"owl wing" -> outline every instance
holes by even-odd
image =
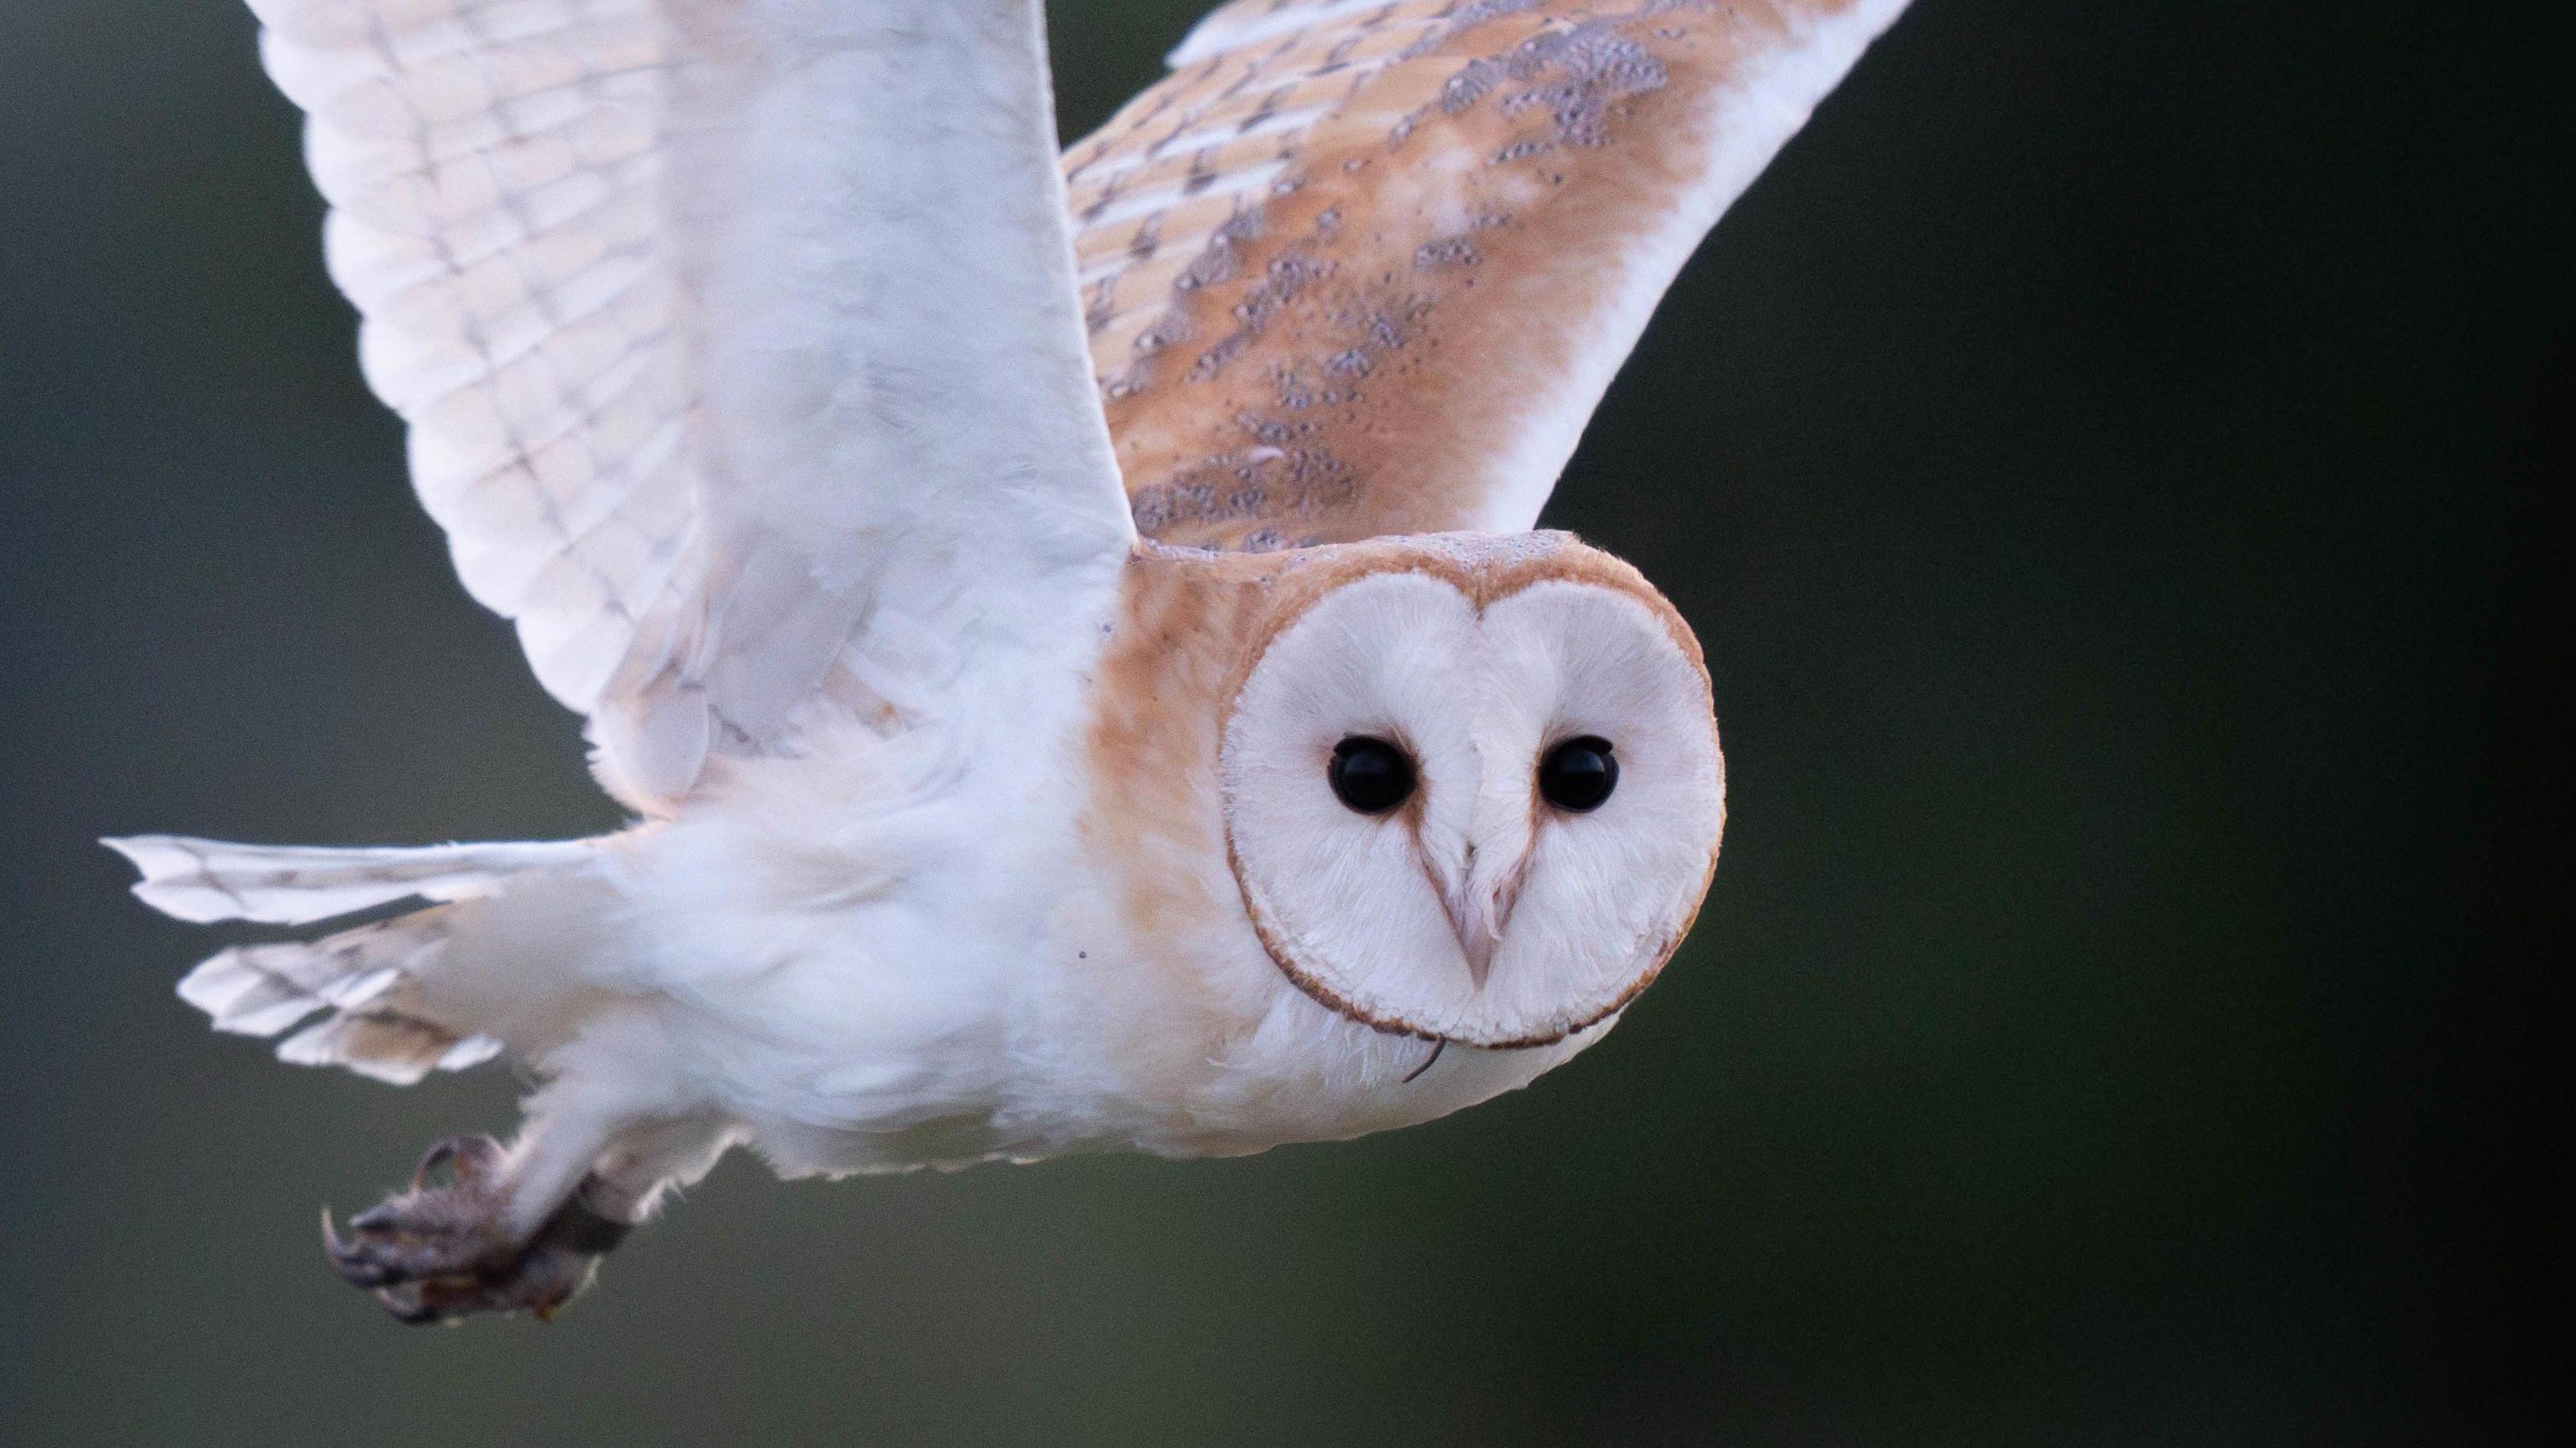
[[[974,668],[1001,677],[1080,625],[1134,539],[1088,365],[1073,275],[1037,0],[254,0],[270,75],[308,114],[308,162],[331,208],[326,235],[330,271],[363,315],[361,355],[371,387],[408,422],[411,475],[472,596],[514,622],[537,677],[560,702],[589,715],[602,780],[637,808],[659,809],[691,788],[709,754],[783,748],[818,699],[896,717]]]
[[[1207,17],[1169,58],[1174,70],[1065,158],[1091,350],[1139,529],[1170,544],[1257,549],[1449,529],[1529,529],[1590,415],[1661,295],[1701,239],[1905,0],[1395,0],[1237,0]]]

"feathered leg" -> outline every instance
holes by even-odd
[[[374,1293],[396,1317],[413,1322],[446,1321],[476,1312],[528,1310],[547,1318],[590,1283],[599,1259],[651,1213],[666,1188],[698,1180],[737,1138],[728,1120],[688,1097],[669,1066],[674,1057],[651,1009],[604,1013],[545,1064],[560,1074],[527,1102],[527,1124],[507,1149],[485,1137],[453,1138],[432,1148],[410,1188],[351,1220],[345,1238],[325,1223],[326,1251],[343,1278]]]
[[[345,1240],[325,1210],[322,1226],[326,1251],[343,1279],[373,1292],[390,1313],[407,1323],[439,1322],[479,1311],[529,1310],[546,1319],[590,1283],[598,1258],[616,1245],[630,1227],[594,1209],[575,1191],[524,1241],[509,1228],[512,1156],[489,1136],[460,1136],[435,1144],[423,1158],[408,1190],[353,1218]]]
[[[691,1118],[638,1125],[611,1139],[603,1149],[584,1151],[596,1138],[551,1121],[532,1127],[508,1150],[487,1136],[450,1137],[429,1149],[407,1190],[352,1219],[345,1238],[324,1213],[325,1252],[344,1279],[371,1292],[397,1319],[414,1323],[445,1322],[478,1312],[530,1311],[546,1320],[593,1281],[598,1262],[652,1211],[666,1189],[701,1178],[735,1138],[712,1118]]]

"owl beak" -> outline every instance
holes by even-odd
[[[1477,991],[1483,989],[1520,889],[1526,857],[1513,861],[1507,869],[1488,873],[1477,869],[1472,846],[1461,886],[1443,892],[1443,902]]]

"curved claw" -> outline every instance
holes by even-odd
[[[442,1163],[449,1164],[455,1179],[461,1184],[485,1177],[503,1155],[503,1150],[493,1137],[479,1134],[446,1137],[433,1144],[422,1156],[411,1179],[411,1190],[416,1193],[425,1189],[431,1173]]]
[[[411,1189],[351,1218],[345,1237],[327,1205],[321,1213],[322,1244],[331,1267],[343,1280],[370,1292],[391,1316],[407,1323],[451,1322],[475,1312],[531,1311],[545,1320],[590,1284],[598,1259],[617,1244],[632,1224],[598,1215],[576,1193],[533,1234],[521,1237],[507,1231],[509,1193],[496,1168],[503,1151],[488,1137],[453,1137],[435,1144],[422,1158]],[[433,1185],[431,1179],[442,1164],[451,1168],[448,1181]]]
[[[363,1288],[376,1288],[393,1277],[391,1265],[368,1253],[363,1242],[353,1243],[344,1241],[337,1230],[331,1210],[325,1205],[321,1215],[322,1236],[327,1257],[334,1269],[345,1281]],[[353,1229],[360,1227],[361,1219],[353,1222]]]
[[[440,1309],[424,1301],[415,1293],[408,1298],[393,1288],[381,1288],[374,1292],[375,1298],[395,1320],[410,1325],[452,1324],[461,1320],[442,1313]]]

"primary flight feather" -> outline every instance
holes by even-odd
[[[225,950],[180,986],[220,1029],[284,1039],[279,1055],[403,1082],[510,1053],[540,1078],[515,1141],[442,1141],[407,1191],[325,1235],[336,1268],[406,1320],[561,1306],[626,1230],[738,1143],[789,1173],[857,1173],[1105,1148],[1222,1155],[1423,1121],[1523,1084],[1600,1037],[1680,943],[1714,870],[1725,793],[1707,674],[1687,624],[1634,570],[1563,535],[1528,531],[1603,389],[1696,242],[1903,1],[1237,0],[1174,51],[1172,74],[1059,158],[1037,0],[255,0],[269,72],[305,111],[332,274],[359,307],[368,381],[409,423],[412,478],[475,598],[514,620],[539,680],[589,721],[596,773],[639,823],[599,840],[356,851],[127,838],[144,900],[183,919],[304,925],[413,899],[423,907],[316,939]]]

